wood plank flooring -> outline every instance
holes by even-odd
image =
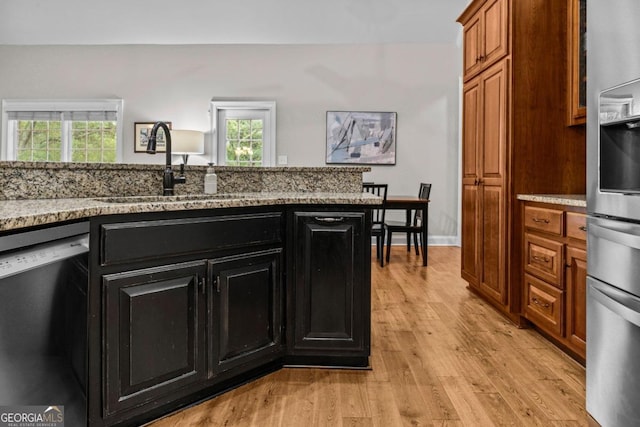
[[[404,247],[393,247],[391,262],[382,268],[372,259],[372,350],[370,371],[289,368],[281,370],[225,394],[152,423],[152,427],[197,426],[378,426],[382,427],[397,426],[587,426],[588,422],[585,410],[585,369],[531,329],[518,329],[469,291],[460,276],[460,250],[456,247],[429,247],[429,267],[423,267],[415,253],[407,253]]]

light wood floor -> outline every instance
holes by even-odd
[[[152,427],[187,426],[381,426],[575,426],[588,424],[584,406],[585,374],[583,367],[565,355],[534,331],[515,327],[469,291],[460,276],[460,249],[453,247],[429,247],[429,267],[422,267],[418,258],[401,247],[394,247],[390,264],[382,268],[372,261],[372,351],[370,371],[303,369],[283,369],[211,400],[153,423]]]

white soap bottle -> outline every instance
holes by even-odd
[[[205,194],[217,194],[217,175],[216,175],[213,167],[215,163],[208,163],[209,167],[207,169],[206,174],[204,180],[204,190]]]

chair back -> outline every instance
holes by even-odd
[[[421,183],[418,196],[421,200],[422,199],[428,200],[429,199],[432,183]],[[415,213],[414,220],[414,225],[420,225],[422,221],[422,210],[418,209]]]
[[[379,208],[372,209],[372,224],[383,224],[385,220],[385,211],[384,204],[387,198],[387,194],[388,184],[378,184],[371,182],[363,182],[363,192],[367,192],[375,195],[383,199],[383,205]]]

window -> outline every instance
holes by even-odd
[[[213,100],[211,104],[212,130],[217,146],[217,164],[232,166],[271,166],[275,164],[276,151],[275,140],[275,102],[259,101],[240,101],[234,102]]]
[[[122,100],[33,101],[13,100],[3,100],[2,105],[2,148],[1,159],[6,160],[66,162],[112,163],[119,162],[122,157],[122,130],[121,122]]]

